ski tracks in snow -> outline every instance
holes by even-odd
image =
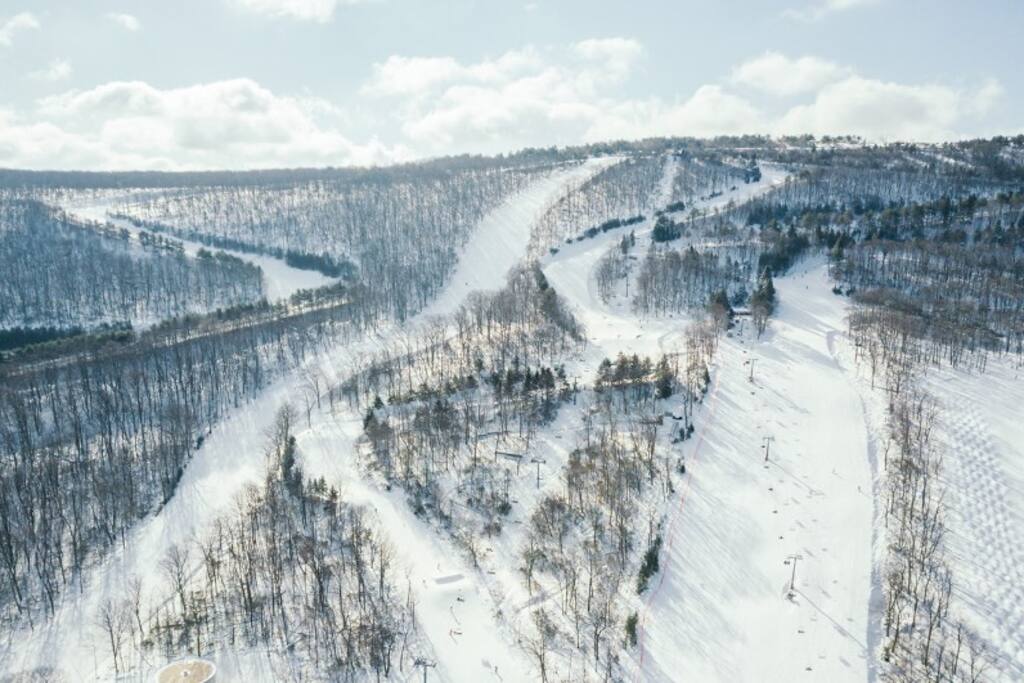
[[[1024,392],[991,377],[1007,370],[994,363],[985,375],[970,375],[962,371],[946,370],[952,384],[963,392],[953,393],[945,382],[933,382],[933,391],[937,393],[943,406],[938,420],[940,437],[944,442],[943,476],[945,480],[950,532],[948,542],[953,570],[954,599],[966,619],[989,644],[988,656],[992,662],[998,680],[1013,681],[1024,680],[1024,518],[1021,511],[1022,495],[1020,472],[1022,461],[1019,421],[1000,414],[1003,410],[1019,408]],[[1006,420],[1010,427],[1017,426],[1018,434],[1009,441],[1002,441],[994,436],[992,426],[979,407],[980,402],[993,397],[1007,400],[1005,404],[998,400],[984,404],[995,421]],[[1000,393],[1001,388],[1013,393],[1008,395]]]

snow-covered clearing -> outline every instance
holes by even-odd
[[[697,419],[698,435],[686,446],[689,475],[666,525],[662,567],[642,610],[640,647],[635,655],[639,681],[821,680],[865,680],[872,676],[869,606],[872,595],[873,473],[865,419],[858,391],[835,352],[843,342],[845,303],[830,292],[824,265],[816,265],[803,272],[776,280],[780,306],[766,335],[758,342],[739,332],[722,341],[713,372],[713,386]],[[791,598],[790,589],[793,556],[799,556]],[[771,445],[769,459],[765,463],[765,444]],[[753,362],[754,382],[748,381]]]
[[[943,483],[946,489],[948,557],[954,572],[954,610],[988,642],[991,681],[1024,681],[1024,423],[1020,418],[1024,397],[1024,369],[1007,359],[992,359],[983,374],[949,369],[930,371],[926,389],[939,401],[938,436],[943,448]]]
[[[211,251],[221,251],[261,268],[263,275],[265,297],[271,302],[286,300],[298,290],[318,288],[335,281],[317,271],[300,269],[289,266],[284,260],[270,256],[213,247],[171,236],[174,241],[181,244],[186,255],[194,258],[200,249]],[[107,202],[82,206],[67,206],[63,207],[69,214],[83,220],[107,223],[130,232],[134,240],[138,240],[138,236],[142,229],[136,227],[126,220],[112,217],[107,215],[112,199]]]
[[[201,536],[218,517],[230,511],[247,485],[259,484],[265,472],[265,431],[279,406],[288,401],[301,406],[303,394],[302,369],[274,382],[259,397],[220,422],[193,457],[172,499],[159,513],[139,522],[123,547],[118,547],[85,577],[83,592],[68,591],[53,619],[29,633],[13,634],[0,673],[26,671],[41,666],[53,667],[76,680],[108,680],[112,667],[108,648],[97,625],[100,607],[108,598],[120,598],[131,577],[143,581],[143,594],[167,594],[165,582],[157,567],[170,548]],[[436,674],[450,681],[532,680],[531,667],[510,633],[500,628],[493,615],[497,608],[481,577],[455,549],[441,540],[433,529],[413,515],[400,492],[387,492],[362,480],[353,445],[361,430],[361,416],[339,403],[333,415],[325,408],[313,411],[308,426],[303,415],[296,435],[300,461],[308,477],[323,477],[342,492],[342,500],[372,507],[386,536],[391,539],[417,602],[417,618],[437,664]],[[463,262],[436,305],[402,326],[406,332],[442,313],[452,312],[470,291],[501,289],[507,272],[525,254],[532,221],[570,186],[619,160],[604,157],[551,174],[508,200],[484,219],[469,246]],[[397,327],[354,339],[342,340],[323,356],[310,360],[306,367],[317,368],[331,381],[337,381],[364,354],[381,347],[400,331]],[[258,653],[229,653],[213,657],[221,673],[250,681],[276,681],[282,679]],[[479,261],[480,250],[492,244],[509,253]],[[154,660],[150,669],[137,672],[140,681],[165,663]],[[420,672],[406,671],[405,675],[416,680]]]

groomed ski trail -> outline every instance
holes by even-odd
[[[638,681],[785,681],[802,680],[863,681],[872,678],[870,645],[874,515],[872,454],[868,442],[868,430],[858,391],[834,353],[844,330],[845,302],[831,293],[824,264],[815,264],[799,274],[776,279],[779,310],[762,340],[752,341],[749,334],[723,338],[713,370],[715,378],[709,405],[696,419],[700,433],[687,450],[689,487],[671,512],[659,578],[641,613],[641,640],[635,663]],[[764,437],[771,437],[769,461],[765,462]],[[790,591],[794,554],[797,559],[794,588]],[[749,380],[752,361],[754,381]]]

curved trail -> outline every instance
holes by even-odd
[[[623,229],[601,234],[593,238],[561,246],[558,253],[545,259],[542,264],[545,275],[557,293],[568,302],[574,314],[586,329],[588,346],[580,372],[589,376],[595,373],[601,360],[605,358],[613,359],[620,353],[654,357],[673,350],[682,345],[672,340],[680,340],[688,319],[686,315],[640,318],[631,309],[631,300],[625,290],[620,291],[606,304],[598,294],[594,272],[601,257],[629,231]],[[765,193],[785,181],[787,174],[780,169],[766,166],[762,180],[712,199],[695,203],[692,207],[710,212],[724,207],[731,202],[741,202]],[[636,237],[636,244],[631,253],[641,259],[650,244],[654,221],[653,215],[632,229]],[[665,205],[670,198],[671,182],[664,180],[661,185],[656,205]],[[676,172],[671,165],[665,169],[665,179]],[[639,268],[638,260],[628,280],[633,281]]]

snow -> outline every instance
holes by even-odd
[[[53,619],[30,632],[13,633],[0,666],[0,673],[26,671],[44,665],[76,674],[83,680],[105,680],[112,667],[109,651],[96,624],[101,605],[109,598],[121,599],[127,582],[137,576],[143,583],[143,595],[169,593],[157,566],[171,547],[200,537],[219,517],[229,512],[247,486],[259,484],[264,474],[265,429],[284,402],[302,405],[302,369],[274,382],[254,400],[220,422],[196,452],[170,501],[160,512],[137,523],[124,546],[115,547],[85,578],[82,593],[69,588]],[[395,576],[407,576],[417,603],[416,614],[442,680],[532,680],[531,666],[511,634],[495,622],[496,605],[477,570],[471,568],[460,553],[444,543],[428,525],[414,516],[400,493],[383,491],[365,481],[359,469],[354,444],[361,430],[361,416],[336,403],[334,412],[314,410],[308,426],[301,415],[296,437],[300,462],[309,478],[325,477],[328,484],[338,486],[344,501],[372,507],[380,525],[393,544],[402,568]],[[509,199],[484,218],[462,257],[458,278],[452,278],[435,306],[405,323],[354,339],[339,339],[336,346],[305,364],[335,382],[365,354],[379,348],[399,334],[425,324],[439,313],[451,312],[470,291],[501,289],[507,272],[525,252],[532,222],[571,186],[619,160],[609,156],[554,173]],[[240,672],[250,681],[277,681],[268,663],[256,653],[229,653],[212,657],[220,672]],[[485,245],[501,243],[505,253],[490,260],[476,261]],[[105,214],[105,208],[77,209],[79,216],[94,219]],[[166,662],[153,661],[150,674]]]
[[[328,481],[343,482],[341,500],[373,509],[381,528],[385,530],[417,600],[416,613],[422,632],[429,639],[437,666],[435,673],[444,681],[514,681],[518,672],[526,672],[529,667],[521,652],[495,624],[494,613],[496,608],[480,577],[460,553],[447,546],[432,528],[413,514],[401,491],[386,492],[363,482],[355,458],[355,443],[363,430],[359,415],[346,411],[335,418],[321,421],[297,436],[302,465],[309,474],[326,477]],[[337,457],[346,452],[349,457]]]
[[[501,289],[504,284],[507,273],[526,258],[531,228],[544,212],[564,194],[566,187],[583,181],[595,175],[600,171],[621,161],[621,157],[601,157],[588,160],[582,164],[558,171],[531,184],[484,217],[463,249],[455,272],[444,290],[425,311],[424,315],[445,315],[455,312],[471,292]]]
[[[261,268],[263,274],[264,294],[270,303],[286,299],[299,290],[319,288],[335,281],[317,271],[293,268],[282,259],[269,256],[207,246],[200,243],[187,240],[171,235],[171,239],[181,244],[186,255],[194,258],[200,249],[211,251],[221,251]],[[128,230],[136,240],[143,229],[137,228],[127,220],[111,217],[106,215],[114,199],[109,199],[101,203],[93,203],[86,205],[70,205],[63,207],[68,213],[80,219],[111,224],[118,228]]]
[[[873,491],[872,454],[859,392],[835,353],[843,337],[845,304],[830,291],[824,266],[819,264],[799,274],[775,280],[781,304],[767,334],[757,342],[746,332],[723,339],[713,369],[713,383],[703,411],[696,416],[697,435],[686,447],[689,475],[666,525],[662,569],[641,612],[640,646],[636,654],[637,681],[703,680],[799,680],[862,681],[871,676],[872,628],[869,612],[872,597]],[[789,597],[792,555],[799,555],[793,596]],[[763,447],[765,436],[773,437],[767,464]],[[750,362],[754,362],[754,382],[749,382]]]
[[[697,433],[680,446],[688,468],[668,504],[660,571],[636,604],[640,611],[639,646],[627,652],[624,668],[634,681],[874,681],[880,621],[878,565],[884,551],[875,503],[878,481],[877,445],[885,436],[877,416],[879,396],[864,387],[845,334],[848,300],[833,294],[824,263],[815,259],[774,280],[780,303],[765,335],[755,340],[747,320],[722,340],[712,370],[712,387],[695,417]],[[516,502],[502,536],[474,568],[446,537],[412,513],[401,490],[385,490],[367,479],[356,454],[362,418],[344,405],[300,415],[296,438],[304,472],[339,487],[342,501],[368,507],[395,549],[400,591],[406,579],[414,597],[424,655],[437,662],[428,679],[452,681],[536,681],[535,665],[517,644],[513,626],[550,595],[529,595],[516,568],[524,510],[559,482],[559,474],[587,403],[581,399],[536,436],[530,452],[545,456],[538,487],[531,466],[513,483]],[[957,609],[991,642],[999,681],[1024,679],[1024,426],[1017,415],[1024,398],[1023,369],[995,360],[985,376],[947,369],[930,374],[926,382],[944,410],[938,434],[947,446],[945,468]],[[202,535],[263,472],[264,429],[282,402],[303,403],[302,369],[283,378],[218,425],[195,455],[170,503],[137,525],[124,548],[117,548],[88,575],[83,593],[69,591],[54,620],[30,633],[13,634],[17,647],[4,654],[0,674],[47,664],[90,680],[103,680],[111,667],[95,617],[103,600],[119,594],[130,576],[143,578],[145,592],[165,593],[157,565],[170,546]],[[308,364],[335,382],[372,351],[442,315],[451,314],[474,291],[500,289],[509,270],[526,258],[531,225],[570,187],[618,160],[602,157],[538,180],[487,215],[466,244],[455,272],[436,301],[408,323],[344,341]],[[637,317],[623,288],[607,304],[600,299],[593,275],[598,261],[625,231],[615,230],[562,247],[541,262],[544,274],[587,329],[587,349],[568,371],[593,375],[601,359],[626,352],[656,357],[681,350],[687,317]],[[220,674],[253,681],[276,680],[264,652],[240,652],[216,657]],[[709,211],[746,200],[785,182],[785,170],[764,164],[762,180],[693,205]],[[669,202],[675,165],[669,161],[655,203]],[[638,257],[647,250],[653,219],[635,226]],[[309,271],[275,274],[284,292]],[[419,680],[419,672],[405,671],[406,680]],[[567,674],[559,660],[556,677]]]
[[[1024,680],[1024,424],[1020,419],[1020,406],[1024,404],[1024,369],[1007,359],[991,359],[983,375],[960,369],[933,370],[927,381],[927,391],[939,401],[938,438],[943,447],[943,483],[946,488],[948,558],[953,568],[955,614],[965,619],[987,642],[992,667],[987,679],[1006,682]]]
[[[1005,682],[1024,680],[1024,518],[1024,423],[1020,422],[1020,405],[1024,404],[1024,369],[1017,358],[990,357],[983,374],[963,368],[924,367],[919,384],[936,403],[935,436],[941,462],[940,479],[945,526],[945,560],[952,570],[953,586],[950,620],[962,620],[985,641],[986,681]],[[872,388],[868,370],[860,371],[857,378],[872,433],[879,444],[886,440],[888,397],[881,388]]]
[[[543,270],[551,286],[568,302],[573,313],[586,328],[588,339],[587,367],[592,374],[604,357],[614,359],[620,352],[658,358],[662,353],[677,351],[685,329],[686,317],[661,317],[639,318],[631,311],[630,300],[624,291],[607,305],[600,298],[594,275],[595,266],[611,245],[617,243],[628,230],[624,229],[601,234],[591,239],[581,240],[565,246],[544,261]],[[743,185],[714,199],[695,202],[693,208],[710,212],[723,208],[731,201],[740,203],[782,184],[788,175],[782,169],[766,165],[760,182]],[[640,258],[646,253],[655,221],[654,216],[632,228],[638,240],[631,253]],[[670,201],[673,176],[677,169],[671,162],[666,168],[655,205],[664,206]]]
[[[857,680],[867,679],[873,642],[869,636],[869,606],[873,596],[873,462],[860,395],[834,354],[845,327],[843,301],[831,293],[824,266],[817,263],[809,272],[775,281],[782,302],[770,332],[760,341],[751,341],[748,334],[724,339],[715,364],[713,387],[698,421],[698,435],[685,446],[689,473],[667,521],[661,571],[641,610],[641,641],[633,664],[637,680],[791,680],[798,678]],[[621,235],[614,232],[567,246],[547,260],[543,269],[551,285],[565,298],[587,329],[589,348],[585,366],[592,372],[601,358],[629,352],[652,356],[680,350],[686,318],[636,318],[625,295],[605,305],[598,295],[593,273],[598,260]],[[783,170],[766,167],[762,181],[695,206],[708,210],[764,192],[785,181]],[[793,599],[787,598],[791,565],[783,564],[790,554],[801,554]],[[638,227],[636,254],[646,251],[652,222]],[[762,438],[774,435],[772,459],[764,464]],[[749,358],[755,359],[755,383],[748,382]]]

